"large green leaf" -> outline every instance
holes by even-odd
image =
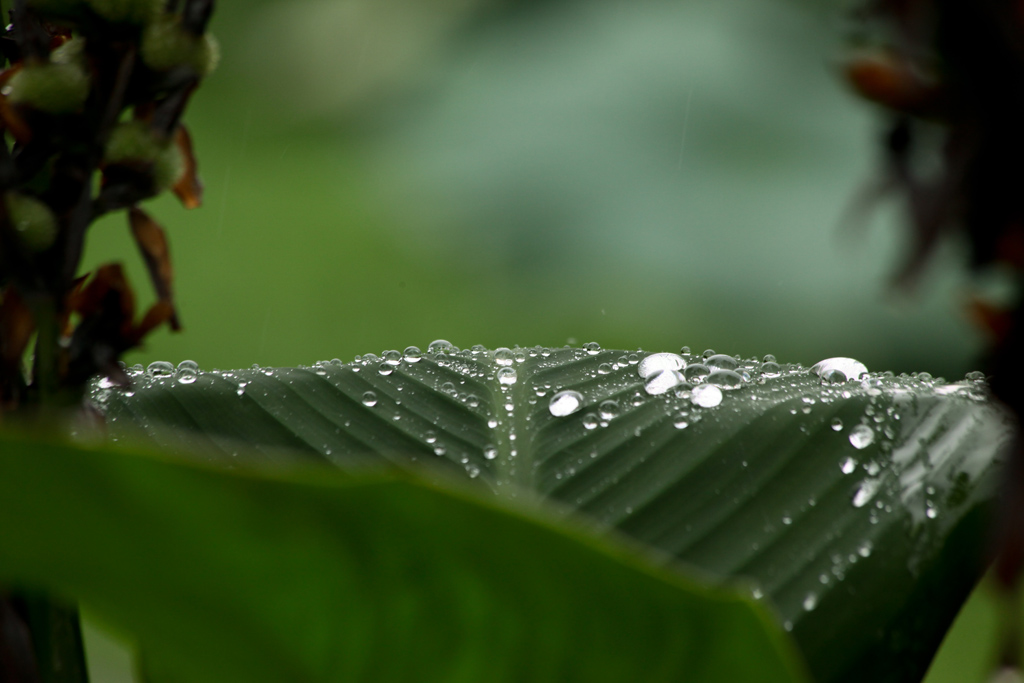
[[[698,585],[646,560],[642,554],[570,525],[549,523],[520,505],[514,507],[457,487],[438,487],[410,474],[379,472],[354,475],[318,468],[230,472],[219,467],[0,436],[0,579],[38,584],[85,601],[94,612],[136,637],[144,652],[147,679],[155,682],[410,681],[494,682],[595,681],[799,682],[803,677],[784,634],[759,605],[730,591]]]
[[[951,384],[923,375],[908,377],[862,374],[855,363],[839,362],[817,370],[720,356],[709,358],[587,349],[460,350],[436,343],[426,355],[414,350],[295,368],[196,373],[164,364],[136,370],[133,395],[98,386],[94,398],[108,413],[115,436],[139,428],[166,446],[231,455],[248,446],[272,455],[283,447],[329,463],[422,461],[464,475],[502,496],[553,499],[714,576],[748,578],[794,634],[818,680],[911,680],[922,675],[948,625],[980,573],[985,504],[991,496],[997,456],[1012,432],[1005,417],[985,400],[980,378]],[[652,375],[646,366],[660,362],[683,370],[697,384],[683,383],[670,367]],[[720,373],[699,382],[704,364]]]

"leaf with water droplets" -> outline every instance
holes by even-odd
[[[233,453],[242,444],[276,458],[283,448],[342,465],[372,461],[424,463],[463,477],[499,496],[550,499],[712,575],[749,582],[791,630],[818,681],[897,681],[920,677],[980,569],[982,521],[1000,451],[1012,433],[1005,417],[986,400],[984,383],[973,380],[948,384],[921,375],[897,378],[869,373],[854,359],[830,359],[812,370],[771,360],[745,360],[708,350],[702,356],[634,353],[596,348],[514,349],[491,352],[481,347],[460,351],[447,342],[434,342],[417,362],[400,361],[387,376],[377,372],[382,360],[371,354],[350,364],[328,363],[309,368],[200,373],[194,384],[182,385],[158,373],[138,376],[133,398],[108,389],[103,401],[113,432],[125,437],[133,424],[164,445]],[[249,384],[241,397],[235,392],[240,380]]]

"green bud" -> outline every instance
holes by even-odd
[[[55,114],[68,113],[79,109],[88,97],[90,85],[89,75],[80,65],[68,63],[47,63],[25,66],[12,77],[3,91],[12,103],[25,105],[44,112]]]
[[[15,192],[10,190],[5,196],[8,218],[22,244],[34,253],[46,250],[54,243],[57,233],[57,222],[54,215],[47,205],[33,197]]]
[[[76,65],[84,70],[85,66],[85,38],[77,37],[67,41],[62,45],[53,50],[50,55],[50,62],[54,64],[63,64]]]
[[[109,21],[119,23],[126,23],[142,25],[154,20],[160,15],[166,0],[86,0],[96,14]]]
[[[151,165],[154,190],[160,192],[171,187],[182,175],[185,165],[180,150],[171,140],[163,141],[153,134],[148,125],[141,121],[130,121],[120,124],[112,131],[105,150],[104,163],[108,165]]]
[[[144,63],[155,71],[164,71],[180,66],[191,66],[202,78],[214,70],[219,60],[219,45],[212,35],[208,34],[198,37],[183,29],[178,18],[171,15],[166,15],[146,26],[143,33],[140,51]]]

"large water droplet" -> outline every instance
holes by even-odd
[[[596,428],[599,424],[599,420],[597,415],[593,413],[587,413],[583,418],[582,422],[584,427],[588,430],[592,430]]]
[[[590,342],[583,345],[583,348],[587,351],[588,355],[597,355],[601,351],[601,347],[598,343],[594,342]]]
[[[717,354],[707,357],[704,364],[713,369],[731,370],[735,370],[738,365],[737,361],[734,357],[724,354]]]
[[[818,600],[817,595],[813,593],[809,593],[804,599],[803,603],[803,608],[807,611],[811,611],[815,609]]]
[[[646,379],[659,372],[668,371],[679,371],[686,367],[685,361],[680,355],[664,352],[666,353],[657,353],[649,355],[639,362],[637,369],[638,374],[643,378]]]
[[[870,445],[874,440],[875,435],[872,429],[866,425],[860,424],[855,427],[850,431],[849,438],[851,445],[858,449],[863,449]]]
[[[688,382],[699,383],[705,379],[709,375],[711,371],[709,367],[700,363],[696,363],[687,367],[684,372],[684,376]]]
[[[781,369],[777,362],[771,361],[767,361],[762,364],[760,369],[762,375],[769,378],[778,377],[781,373]]]
[[[857,463],[853,458],[847,457],[840,463],[840,467],[841,471],[845,474],[851,474],[856,469]]]
[[[418,363],[422,358],[422,352],[417,346],[409,346],[404,350],[403,357],[406,362],[411,363]]]
[[[368,407],[374,407],[377,403],[377,395],[372,391],[366,391],[362,396],[362,404]]]
[[[717,386],[709,384],[702,384],[693,389],[691,395],[691,402],[696,405],[701,407],[708,408],[715,407],[721,404],[723,397],[722,390]]]
[[[740,375],[732,370],[722,369],[718,369],[711,372],[706,379],[707,384],[712,384],[725,389],[734,389],[740,387],[742,383],[742,379]]]
[[[831,421],[831,427],[833,431],[841,431],[843,427],[843,423],[841,418],[837,417]]]
[[[383,376],[387,376],[391,374],[394,370],[394,366],[386,361],[379,364],[378,369],[378,373]]]
[[[664,393],[683,382],[684,378],[682,374],[676,370],[661,370],[650,376],[645,384],[644,389],[649,395],[659,395]]]
[[[513,385],[517,380],[517,373],[515,369],[510,367],[501,367],[497,373],[497,378],[500,384],[505,385]]]
[[[392,366],[396,366],[400,364],[403,356],[403,354],[396,350],[387,350],[382,353],[383,362]]]
[[[494,460],[497,456],[497,448],[493,445],[487,445],[484,449],[484,455],[487,460]]]
[[[149,376],[154,378],[163,377],[168,377],[174,374],[175,368],[172,363],[165,361],[155,361],[150,363],[146,371]]]
[[[867,374],[868,370],[864,364],[852,358],[838,357],[822,360],[809,369],[821,378],[833,383],[838,379],[837,371],[844,377],[846,381],[859,378],[863,375]]]
[[[583,397],[580,393],[573,390],[564,390],[555,394],[551,399],[549,403],[549,411],[553,416],[560,417],[569,415],[579,410],[583,404]]]
[[[509,366],[513,364],[514,360],[513,353],[509,348],[502,347],[495,350],[494,357],[495,362],[500,366]]]
[[[614,400],[605,400],[599,406],[599,413],[601,418],[605,420],[611,420],[618,416],[620,412],[620,408],[618,402]]]
[[[430,343],[428,347],[428,353],[436,355],[444,353],[446,354],[450,353],[455,349],[452,343],[443,339],[439,339]]]

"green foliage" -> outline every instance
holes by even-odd
[[[741,387],[723,390],[719,406],[707,395],[667,370],[663,394],[637,371],[643,354],[590,349],[455,350],[432,344],[434,353],[398,352],[302,368],[196,373],[194,364],[154,364],[144,375],[137,369],[132,396],[99,387],[93,397],[106,408],[114,434],[123,439],[139,428],[163,445],[231,461],[249,448],[276,462],[287,448],[296,458],[340,465],[418,463],[471,480],[505,498],[550,500],[630,536],[712,576],[750,581],[754,595],[764,595],[796,638],[817,681],[900,681],[922,676],[940,640],[983,568],[977,562],[998,454],[1011,433],[1005,417],[985,401],[977,379],[949,385],[924,375],[911,379],[871,374],[856,382],[825,372],[826,381],[804,368],[747,361],[713,379],[722,383],[734,377]],[[568,412],[553,400],[563,391],[577,391],[580,405]],[[674,357],[700,375],[698,357]]]
[[[139,639],[148,680],[201,682],[358,681],[736,681],[797,682],[803,680],[785,639],[760,606],[727,590],[705,587],[651,563],[642,552],[538,514],[527,506],[502,504],[461,487],[390,471],[224,469],[112,451],[0,437],[0,574],[4,580],[40,584],[80,598],[98,615]]]

